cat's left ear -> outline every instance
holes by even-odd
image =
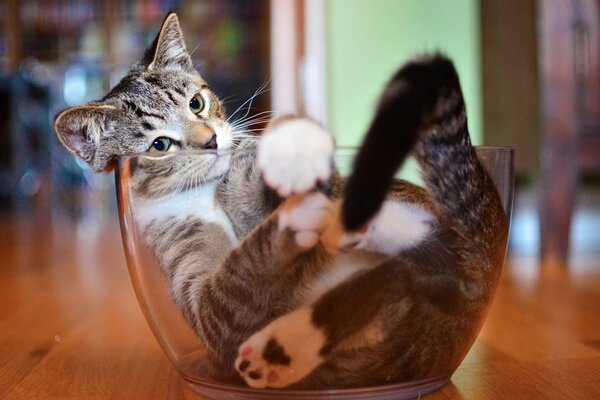
[[[163,69],[161,70],[176,69],[182,70],[193,73],[195,72],[191,58],[187,50],[177,15],[173,11],[167,15],[157,36],[145,55],[143,61],[146,61],[147,69],[152,70]]]

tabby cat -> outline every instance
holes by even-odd
[[[446,374],[456,367],[474,338],[502,258],[508,223],[493,182],[478,161],[469,139],[464,102],[453,63],[439,54],[415,59],[400,69],[387,84],[348,181],[344,185],[332,167],[334,137],[321,126],[307,119],[292,117],[274,119],[261,139],[248,138],[226,119],[223,104],[194,68],[185,46],[176,14],[168,14],[155,41],[130,71],[103,99],[65,110],[55,118],[55,131],[64,146],[99,172],[111,170],[119,156],[147,152],[158,155],[141,159],[128,170],[139,201],[133,205],[144,242],[153,252],[180,311],[222,369],[237,372],[250,387],[340,388],[376,385]],[[409,153],[417,157],[426,188],[392,178]],[[207,157],[169,157],[173,151],[209,149]],[[236,147],[250,150],[231,152]]]

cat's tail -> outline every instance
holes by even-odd
[[[353,171],[347,182],[342,210],[342,222],[348,231],[357,230],[375,216],[382,204],[397,171],[411,152],[416,158],[429,194],[441,218],[447,218],[449,223],[462,233],[479,235],[486,227],[481,225],[495,217],[484,213],[502,212],[493,183],[478,161],[469,137],[464,101],[457,73],[451,60],[439,54],[417,58],[403,66],[393,77],[383,92],[374,118],[355,160]]]

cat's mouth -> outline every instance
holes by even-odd
[[[225,174],[229,168],[231,157],[231,149],[218,149],[215,155],[216,158],[213,163],[208,174],[209,178],[217,178]]]

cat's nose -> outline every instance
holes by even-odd
[[[204,149],[217,149],[218,145],[217,144],[217,138],[216,134],[213,134],[210,139],[206,142],[204,143],[203,148]]]
[[[189,135],[188,140],[191,147],[198,149],[217,149],[217,136],[213,129],[203,124],[195,124],[189,128]]]

